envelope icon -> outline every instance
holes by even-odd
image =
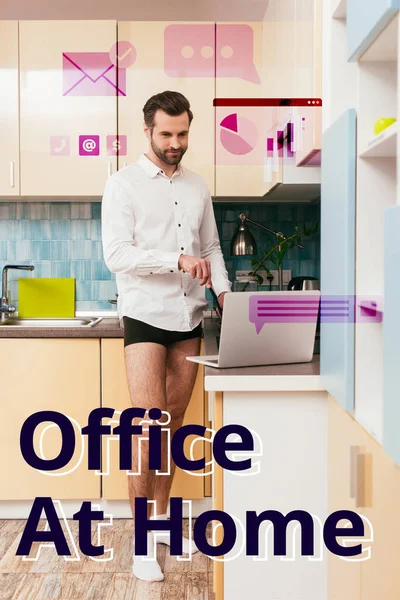
[[[110,61],[109,52],[69,52],[63,54],[63,96],[114,96],[119,95],[126,96],[126,70],[117,67]]]

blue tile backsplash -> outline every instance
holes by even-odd
[[[9,271],[9,289],[12,301],[18,309],[18,277],[76,277],[76,310],[116,310],[107,300],[115,297],[116,289],[115,275],[109,271],[103,261],[101,237],[101,203],[0,202],[0,269],[7,263],[35,264],[34,272]],[[234,282],[236,269],[251,269],[251,257],[230,257],[230,241],[239,223],[239,214],[243,212],[252,219],[288,236],[294,232],[294,225],[310,227],[320,217],[320,204],[280,203],[249,203],[244,199],[243,203],[214,203],[214,210],[222,248],[230,280]],[[291,269],[292,276],[305,275],[320,277],[320,234],[319,229],[311,238],[303,238],[304,250],[294,248],[289,251],[283,265],[283,269]],[[250,224],[250,228],[259,246],[259,259],[263,255],[260,245],[268,239],[273,240],[273,236]],[[211,307],[213,299],[207,290],[206,295]]]

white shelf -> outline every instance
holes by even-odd
[[[347,13],[347,0],[339,0],[337,3],[336,8],[334,9],[332,17],[335,19],[346,19]]]
[[[371,158],[375,157],[379,158],[390,157],[397,157],[397,136],[399,125],[398,120],[373,138],[369,142],[367,145],[358,155],[362,158]]]
[[[379,35],[360,59],[360,62],[371,61],[397,61],[398,49],[398,14],[393,18],[389,23],[385,29]]]

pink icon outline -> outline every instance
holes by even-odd
[[[106,135],[106,145],[107,155],[112,156],[127,156],[127,135]]]
[[[63,66],[63,96],[114,96],[119,95],[126,96],[126,73],[125,69],[121,69],[112,64],[108,52],[65,52],[62,54]]]
[[[57,135],[55,136],[50,136],[50,156],[70,156],[70,136],[63,136]]]

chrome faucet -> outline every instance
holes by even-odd
[[[10,314],[16,312],[16,307],[11,304],[9,304],[10,300],[7,296],[7,274],[9,269],[13,269],[26,270],[32,271],[36,268],[32,265],[5,265],[2,270],[2,290],[0,302],[0,323],[5,322],[8,318]]]

